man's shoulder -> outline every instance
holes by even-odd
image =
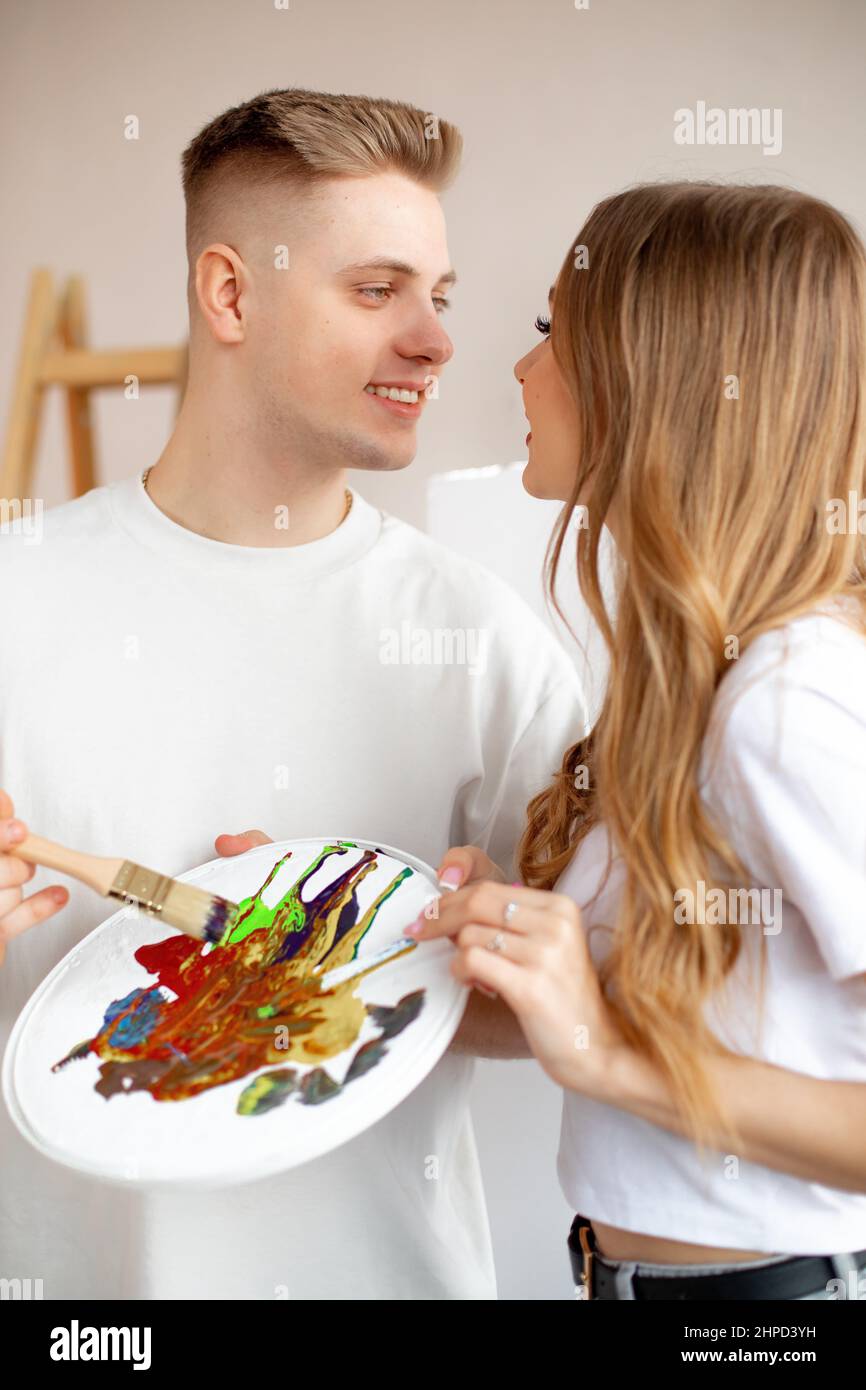
[[[90,547],[97,538],[105,532],[109,516],[108,487],[102,484],[80,496],[47,508],[42,505],[42,499],[27,499],[15,503],[7,502],[0,527],[0,555],[5,567],[21,566],[35,572],[52,567],[60,561],[67,562],[70,551],[85,546]]]
[[[44,632],[44,624],[71,621],[81,606],[103,601],[110,596],[109,576],[113,560],[104,547],[111,533],[106,486],[100,486],[79,497],[45,509],[33,509],[13,519],[3,518],[8,524],[0,526],[0,582],[8,600],[5,613],[7,645],[10,652],[16,650],[19,642],[28,642],[31,634]]]
[[[503,675],[517,672],[548,689],[566,683],[583,698],[580,679],[575,665],[549,625],[508,581],[479,562],[455,550],[404,521],[384,511],[380,544],[389,564],[393,564],[401,575],[401,593],[407,606],[422,614],[431,626],[478,630],[485,634],[487,650]]]
[[[459,614],[475,614],[480,618],[522,628],[559,648],[559,644],[548,626],[516,589],[505,579],[477,561],[459,552],[408,523],[386,512],[384,516],[382,543],[398,552],[407,565],[415,568],[428,585],[429,598],[444,607],[450,603]]]

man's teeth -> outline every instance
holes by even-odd
[[[365,392],[396,401],[407,403],[417,403],[418,397],[418,391],[368,384],[365,388]]]

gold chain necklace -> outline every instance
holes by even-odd
[[[352,507],[353,499],[353,494],[347,487],[345,490],[346,505],[346,509],[341,519],[340,526],[346,520]],[[142,478],[144,489],[149,495],[147,484],[147,480],[153,466],[149,466],[143,473]]]

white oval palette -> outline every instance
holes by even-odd
[[[377,965],[363,966],[396,941],[438,891],[433,868],[391,847],[360,840],[318,838],[266,844],[234,858],[218,858],[177,877],[241,905],[239,920],[219,945],[204,945],[127,905],[98,926],[59,963],[29,999],[12,1030],[3,1061],[2,1084],[6,1105],[23,1136],[49,1158],[84,1173],[123,1185],[212,1186],[255,1180],[305,1163],[353,1138],[392,1110],[425,1078],[451,1043],[465,1007],[467,992],[450,974],[451,944],[444,940],[413,945]]]

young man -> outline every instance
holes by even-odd
[[[441,318],[452,276],[438,192],[454,174],[461,137],[443,120],[432,138],[425,113],[397,103],[290,90],[269,92],[216,118],[183,154],[189,260],[190,368],[186,395],[168,446],[152,469],[48,511],[41,545],[1,537],[5,639],[0,647],[0,782],[32,831],[92,853],[130,856],[174,874],[212,857],[217,831],[260,824],[277,837],[348,834],[393,845],[436,865],[449,845],[477,843],[511,877],[526,806],[585,727],[581,690],[570,661],[531,611],[499,580],[346,490],[346,469],[403,469],[415,455],[417,418],[436,403],[432,385],[453,352]],[[0,1275],[41,1276],[46,1298],[494,1298],[496,1279],[468,1101],[473,1052],[495,1050],[478,1021],[491,1004],[474,992],[458,1041],[410,1098],[356,1140],[294,1172],[231,1191],[182,1195],[112,1191],[48,1163],[20,1139],[4,1110],[0,1191]],[[54,912],[42,869],[32,877],[40,892],[22,900],[23,862],[0,852],[0,937],[10,943],[0,979],[3,1036],[45,973],[107,914],[104,902],[70,879],[67,910],[36,932],[24,929]],[[0,850],[11,851],[8,796],[0,802]]]

